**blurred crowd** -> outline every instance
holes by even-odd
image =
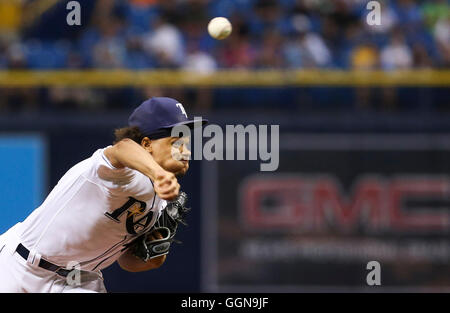
[[[69,26],[66,21],[68,0],[0,0],[0,70],[21,69],[184,69],[207,73],[224,68],[265,69],[343,69],[386,70],[427,68],[444,69],[450,66],[450,6],[448,0],[381,0],[381,25],[368,25],[368,0],[78,0],[81,6],[81,26]],[[279,109],[297,107],[303,109],[310,107],[321,112],[327,108],[382,108],[390,111],[403,106],[409,108],[420,107],[428,109],[434,104],[446,107],[447,90],[416,89],[403,92],[393,88],[361,88],[337,89],[305,88],[296,90],[260,89],[220,89],[214,90],[177,88],[161,89],[150,86],[146,88],[0,88],[0,112],[24,112],[72,110],[94,110],[129,109],[151,96],[170,96],[201,109],[237,107],[241,109],[257,103],[259,108],[267,107]],[[233,34],[225,40],[214,40],[207,34],[207,25],[210,19],[217,16],[227,16],[233,24]]]
[[[369,25],[366,20],[370,11],[366,8],[367,0],[126,0],[90,0],[80,1],[83,12],[81,26],[62,25],[68,12],[64,4],[55,5],[43,14],[31,14],[23,8],[34,5],[33,12],[39,12],[38,2],[53,2],[38,0],[0,0],[0,68],[126,68],[135,69],[158,68],[180,68],[207,72],[222,68],[299,68],[378,69],[440,68],[450,66],[450,6],[447,0],[418,1],[414,0],[381,0],[381,25]],[[233,24],[233,36],[223,41],[214,40],[207,35],[207,22],[215,16],[227,16]]]

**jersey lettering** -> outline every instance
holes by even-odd
[[[126,224],[126,228],[127,232],[131,235],[136,235],[140,232],[144,230],[151,222],[153,217],[153,213],[151,210],[144,215],[146,208],[146,203],[130,197],[128,201],[121,207],[113,211],[112,213],[106,212],[105,215],[113,220],[118,223],[120,222],[119,218],[127,211]]]

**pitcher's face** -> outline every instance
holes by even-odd
[[[177,176],[181,176],[185,175],[189,168],[189,160],[192,152],[188,149],[188,145],[190,141],[190,137],[167,137],[162,139],[151,140],[150,149],[144,146],[145,149],[151,153],[155,161],[164,169],[175,174]]]

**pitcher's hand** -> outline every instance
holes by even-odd
[[[168,200],[172,200],[176,198],[179,194],[180,186],[174,174],[170,172],[164,170],[160,170],[155,174],[154,183],[154,188],[156,193],[161,199]]]

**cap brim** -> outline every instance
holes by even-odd
[[[203,126],[209,122],[207,119],[197,119],[193,120],[190,120],[174,124],[161,128],[158,130],[149,134],[145,135],[151,139],[158,139],[167,137],[171,137],[172,129],[177,126],[181,126],[184,125],[191,129],[193,129],[199,126]]]
[[[167,126],[165,129],[170,129],[174,127],[183,125],[187,126],[191,129],[192,129],[199,126],[204,126],[210,122],[206,119],[205,119],[201,118],[203,119],[198,119],[181,122]],[[200,124],[201,122],[201,125]]]
[[[190,129],[194,129],[197,127],[205,125],[209,122],[207,119],[196,119],[194,120],[190,120],[170,125],[160,129],[158,131],[146,135],[151,139],[158,139],[168,137],[170,137],[172,133],[172,129],[175,127],[180,126],[186,126]]]

